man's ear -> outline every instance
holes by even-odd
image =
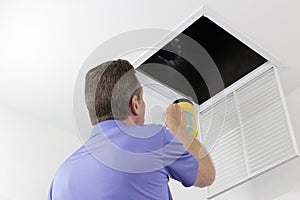
[[[130,109],[133,115],[138,115],[139,113],[139,106],[138,97],[137,95],[133,95],[130,101]]]

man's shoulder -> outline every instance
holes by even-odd
[[[133,137],[143,139],[141,138],[147,139],[145,138],[152,139],[150,138],[154,139],[155,137],[162,136],[164,133],[166,129],[165,126],[164,126],[160,124],[152,124],[148,123],[150,124],[146,124],[131,126],[126,126],[125,128],[121,127],[119,128],[128,135],[133,136]]]
[[[166,128],[164,125],[152,123],[147,123],[149,124],[138,125],[138,127],[145,128],[149,129],[160,130],[160,131]]]
[[[89,150],[87,148],[84,144],[72,152],[60,165],[57,169],[55,175],[55,177],[66,176],[72,171],[75,172],[76,170],[80,171],[85,166],[92,165],[94,161],[94,159],[91,159]],[[84,165],[81,163],[85,163]]]
[[[150,138],[152,136],[159,136],[156,138],[160,138],[164,143],[164,145],[169,143],[174,140],[177,141],[176,137],[175,136],[166,126],[159,124],[146,124],[141,126],[143,130],[139,130],[139,132],[143,132],[143,137],[148,137]]]
[[[86,146],[86,145],[82,144],[84,145],[82,145],[73,151],[62,163],[60,167],[62,167],[66,166],[71,162],[75,162],[77,160],[82,159],[86,157],[90,154]]]

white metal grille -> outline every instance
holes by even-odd
[[[266,63],[246,76],[211,99],[200,106],[200,127],[201,139],[207,149],[210,153],[216,168],[217,175],[215,183],[207,189],[209,199],[247,180],[256,175],[272,168],[298,155],[298,150],[296,145],[285,102],[276,68],[269,63]]]

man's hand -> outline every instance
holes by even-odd
[[[186,125],[187,123],[187,117],[185,117],[182,111],[182,109],[178,104],[174,104],[174,103],[170,105],[169,105],[164,114],[165,122],[167,128],[176,136],[179,141],[183,143],[185,149],[188,149],[191,144],[195,138],[196,137],[188,132],[187,131]]]
[[[174,104],[169,105],[164,115],[166,127],[167,126],[172,133],[175,134],[178,132],[179,128],[185,127],[186,121],[184,116],[183,116],[181,107],[177,104],[173,103]]]

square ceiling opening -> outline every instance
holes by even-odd
[[[189,37],[199,45],[206,51],[206,55],[200,55],[197,51],[193,51],[193,45],[186,45],[183,40],[180,34],[155,53],[138,67],[137,70],[153,78],[162,84],[166,85],[190,98],[199,105],[260,66],[267,61],[264,57],[260,55],[242,42],[236,38],[205,16],[202,16],[183,31],[183,35]],[[199,60],[196,65],[187,60],[184,55],[186,52]],[[218,73],[201,73],[209,71],[212,67],[207,65],[212,65],[216,66]],[[212,59],[213,64],[207,62],[207,58],[201,59],[208,56]],[[216,84],[218,77],[221,77],[222,84]],[[172,51],[164,50],[171,49]]]

